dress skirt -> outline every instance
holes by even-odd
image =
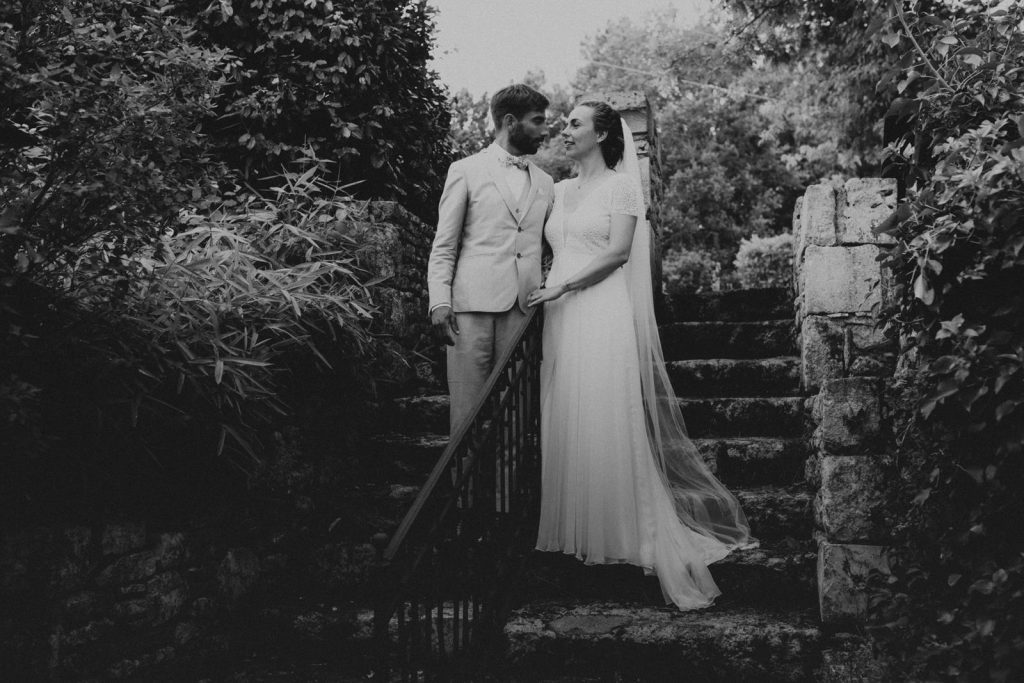
[[[542,498],[537,549],[571,554],[588,564],[625,563],[636,565],[658,576],[666,600],[685,610],[706,607],[720,594],[707,565],[727,555],[730,549],[719,541],[699,534],[679,522],[670,493],[652,455],[643,409],[636,335],[624,271],[620,268],[598,284],[571,292],[545,305],[541,381]],[[563,282],[591,262],[594,254],[562,250],[556,256],[547,280],[554,285]]]

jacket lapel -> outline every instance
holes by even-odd
[[[499,172],[499,164],[493,155],[489,155],[486,165],[491,178],[498,190],[510,214],[519,222],[519,214],[517,213],[518,203],[516,199],[512,196],[511,191],[506,182]]]
[[[533,203],[537,197],[540,184],[539,170],[537,166],[531,162],[528,162],[529,179],[530,185],[529,190],[521,211],[517,216],[517,223],[526,215]]]

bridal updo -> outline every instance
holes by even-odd
[[[576,106],[585,106],[591,108],[593,114],[592,118],[594,127],[596,133],[607,133],[606,137],[599,144],[600,149],[606,165],[610,168],[615,168],[623,156],[625,147],[620,114],[607,103],[598,101],[583,101]]]

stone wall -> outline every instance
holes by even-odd
[[[810,186],[798,204],[793,226],[797,242],[794,273],[797,296],[797,321],[800,338],[802,387],[808,393],[813,424],[812,457],[808,459],[807,478],[818,490],[815,500],[816,539],[819,547],[817,575],[821,618],[825,625],[843,627],[862,621],[868,604],[863,582],[872,569],[885,570],[885,545],[889,541],[885,516],[886,484],[878,461],[885,449],[881,384],[892,374],[895,355],[874,323],[885,292],[878,255],[891,242],[887,236],[873,234],[871,230],[894,211],[897,197],[894,179],[852,179],[840,191],[827,184]]]
[[[118,680],[219,656],[227,645],[216,624],[218,612],[239,599],[252,584],[237,567],[224,567],[219,574],[202,570],[203,557],[189,537],[180,533],[149,533],[142,523],[123,523],[98,526],[39,527],[5,535],[0,540],[0,602],[4,607],[0,623],[0,661],[9,680]]]

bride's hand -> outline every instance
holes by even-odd
[[[557,299],[563,295],[567,290],[564,285],[560,285],[553,287],[546,287],[535,290],[528,295],[527,301],[527,305],[531,307],[543,304]]]

